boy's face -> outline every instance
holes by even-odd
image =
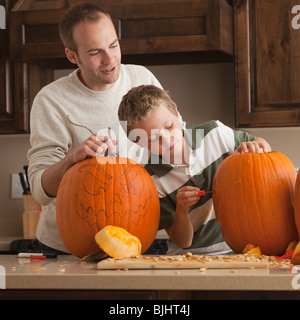
[[[170,161],[170,163],[182,163],[183,155],[183,135],[181,125],[180,127],[178,116],[171,112],[161,104],[159,107],[151,111],[147,117],[130,127],[129,138],[130,140],[138,142],[139,145],[150,150],[153,154],[161,155],[165,161]]]

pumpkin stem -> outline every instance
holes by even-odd
[[[75,123],[70,120],[70,115],[67,115],[67,118],[70,123],[75,126],[81,127],[87,129],[92,135],[94,134],[88,127],[78,124]],[[111,129],[112,128],[108,127],[108,135],[110,139],[111,137]],[[103,156],[108,156],[108,149],[107,148],[105,155]]]
[[[75,123],[70,120],[70,115],[67,115],[67,118],[69,122],[73,125],[87,129],[92,135],[94,134],[88,127],[81,125]]]

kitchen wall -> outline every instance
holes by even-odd
[[[173,99],[177,104],[180,111],[188,126],[190,127],[209,120],[220,120],[225,124],[233,128],[235,127],[235,101],[234,64],[228,63],[226,64],[183,65],[177,66],[155,66],[149,68],[157,77],[163,85],[164,89],[169,90]],[[251,134],[265,138],[270,144],[274,151],[279,151],[288,156],[296,167],[300,167],[300,147],[299,143],[300,133],[300,127],[276,127],[272,128],[262,128],[244,129]]]
[[[0,241],[1,237],[22,236],[22,217],[23,207],[22,200],[16,199],[11,199],[11,173],[18,173],[23,171],[23,165],[27,164],[26,154],[29,147],[29,134],[24,135],[0,135],[0,148],[1,152],[0,163],[0,178],[1,176],[0,188]]]
[[[167,66],[153,66],[149,68],[157,77],[176,103],[183,118],[187,123],[187,128],[209,120],[217,119],[229,126],[234,127],[234,118],[235,114],[234,105],[234,66],[231,62],[224,64],[209,64],[189,65]],[[0,188],[0,237],[22,237],[22,215],[23,209],[22,200],[10,199],[10,177],[11,173],[17,173],[23,169],[23,165],[27,163],[27,151],[30,146],[29,139],[29,135],[0,135],[0,146],[1,150],[0,165],[0,175],[1,179]],[[300,167],[300,150],[299,146],[300,128],[263,128],[246,130],[254,135],[264,137],[271,145],[273,149],[285,153],[292,161],[296,167]],[[70,71],[56,71],[56,78],[66,74]]]

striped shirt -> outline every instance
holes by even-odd
[[[241,142],[254,140],[254,137],[243,131],[236,131],[226,126],[219,121],[211,121],[187,130],[183,130],[184,137],[190,150],[184,155],[188,165],[172,165],[167,163],[163,163],[161,157],[157,157],[155,162],[155,156],[151,155],[151,162],[145,165],[146,169],[151,176],[156,185],[160,199],[161,213],[159,229],[163,229],[169,227],[173,224],[176,210],[176,198],[177,190],[185,186],[194,186],[206,191],[212,191],[213,178],[218,167],[223,160],[230,155],[238,147]],[[189,210],[190,217],[194,230],[194,234],[192,244],[189,248],[182,249],[176,246],[170,238],[168,241],[168,254],[181,254],[188,251],[197,254],[222,254],[230,251],[221,234],[221,226],[219,222],[216,222],[215,213],[213,207],[212,194],[206,194],[194,205]]]

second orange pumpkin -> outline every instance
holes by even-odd
[[[215,175],[213,185],[213,199],[217,220],[221,223],[222,233],[225,240],[232,250],[237,253],[241,253],[246,245],[249,243],[259,246],[263,254],[268,255],[282,255],[290,242],[294,240],[298,239],[294,218],[294,210],[293,206],[295,181],[296,175],[294,167],[291,161],[284,154],[277,152],[271,152],[269,153],[250,153],[227,157],[219,167]]]
[[[298,232],[299,236],[300,234],[300,169],[297,175],[295,187],[295,195],[294,208],[294,212],[296,225]]]

